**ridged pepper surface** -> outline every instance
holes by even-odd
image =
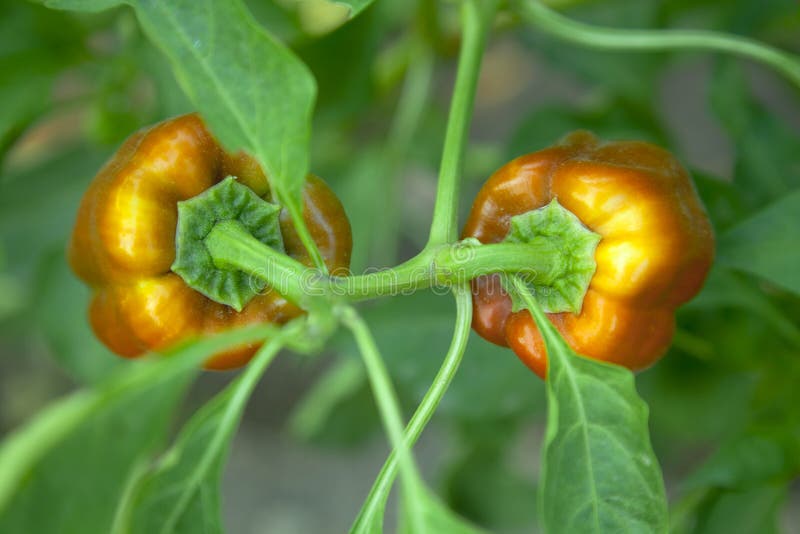
[[[135,357],[147,351],[165,348],[191,336],[214,333],[234,326],[255,323],[283,323],[303,312],[275,291],[268,291],[253,298],[240,312],[210,299],[186,285],[181,277],[170,271],[176,252],[177,202],[193,198],[231,174],[265,200],[271,200],[268,181],[258,164],[246,154],[227,154],[212,136],[198,114],[188,114],[155,125],[132,135],[98,173],[82,199],[68,251],[69,263],[76,274],[93,288],[93,295],[89,311],[90,322],[95,333],[113,352],[126,357]],[[341,271],[349,267],[352,242],[349,223],[341,203],[322,180],[312,175],[308,177],[303,191],[304,219],[330,271]],[[308,266],[312,263],[285,209],[280,215],[280,229],[287,254]],[[213,356],[205,365],[210,368],[223,369],[241,366],[251,358],[258,346],[253,344]]]
[[[675,309],[699,292],[713,259],[714,240],[711,225],[686,170],[670,153],[650,143],[634,141],[601,143],[590,132],[573,132],[558,145],[514,159],[495,172],[478,193],[462,235],[476,238],[483,243],[500,243],[508,235],[511,217],[543,207],[553,199],[577,216],[586,227],[602,237],[595,252],[596,268],[579,313],[554,313],[547,316],[575,351],[591,358],[620,364],[633,370],[645,368],[661,357],[669,345],[675,328]],[[504,292],[498,276],[490,275],[473,280],[473,327],[483,338],[502,346],[509,346],[529,368],[545,378],[547,365],[545,345],[528,311],[513,312],[511,298]]]

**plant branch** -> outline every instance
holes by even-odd
[[[465,0],[462,4],[462,45],[459,55],[458,68],[450,110],[438,180],[437,193],[428,245],[437,245],[455,241],[457,234],[458,197],[460,177],[473,109],[474,101],[486,37],[496,8],[496,0]]]
[[[527,22],[543,31],[568,41],[594,48],[633,51],[667,51],[679,49],[713,50],[738,55],[770,66],[784,75],[800,88],[800,58],[756,41],[748,38],[711,31],[670,29],[664,30],[640,30],[605,28],[574,21],[557,13],[538,0],[518,0],[515,4],[518,11]]]
[[[102,408],[104,404],[132,392],[154,386],[166,380],[171,380],[184,373],[195,372],[200,363],[211,355],[238,345],[271,339],[280,335],[280,329],[270,324],[249,326],[221,333],[204,340],[199,341],[171,354],[168,358],[149,359],[126,366],[118,373],[93,389],[77,391],[45,409],[32,422],[10,434],[0,445],[0,512],[4,511],[19,485],[30,471],[33,465],[62,442],[69,433]],[[305,322],[303,318],[294,321]]]
[[[410,451],[404,440],[402,418],[396,394],[377,346],[368,326],[352,307],[345,307],[342,314],[343,323],[351,330],[361,353],[384,426],[393,447],[397,452],[402,483],[402,494],[409,513],[410,523],[409,527],[411,532],[424,532],[423,512],[419,500],[415,496],[420,494],[423,484]]]
[[[300,239],[310,256],[315,266],[323,272],[327,272],[327,267],[316,243],[313,239],[303,217],[303,204],[297,204],[282,197],[281,203],[288,211],[298,235]]]
[[[308,267],[257,240],[235,221],[224,221],[216,224],[205,240],[206,248],[216,263],[239,269],[267,282],[271,288],[302,307],[309,307],[313,300],[323,297],[355,301],[410,292],[439,284],[450,285],[467,282],[479,276],[497,272],[522,273],[538,283],[550,283],[563,274],[565,265],[564,248],[556,241],[539,236],[527,243],[474,244],[467,241],[426,249],[419,255],[393,268],[354,276],[330,276]]]
[[[416,442],[431,418],[448,388],[460,364],[468,342],[472,315],[472,302],[468,284],[462,284],[453,289],[457,306],[457,314],[455,328],[450,347],[437,374],[405,430],[405,447],[410,449]],[[397,472],[398,465],[397,450],[394,450],[389,456],[376,479],[364,504],[355,522],[353,530],[359,525],[371,525],[376,514],[382,512]]]
[[[282,347],[286,338],[296,333],[297,328],[290,328],[281,332],[276,338],[266,342],[259,350],[245,370],[231,387],[232,394],[209,443],[192,475],[181,489],[181,495],[173,507],[169,516],[165,521],[162,529],[163,533],[173,532],[186,510],[192,499],[200,489],[201,484],[213,467],[240,421],[246,404],[259,380]]]

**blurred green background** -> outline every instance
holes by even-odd
[[[85,319],[88,292],[66,267],[64,249],[83,189],[123,139],[140,127],[191,110],[168,65],[143,36],[130,9],[80,16],[21,1],[0,3],[0,333],[0,434],[17,427],[54,399],[125,364],[94,340]],[[490,172],[515,156],[545,147],[573,129],[587,128],[608,139],[639,138],[669,147],[691,170],[719,234],[800,187],[800,91],[763,66],[704,53],[611,53],[581,49],[537,32],[506,13],[498,18],[484,62],[466,166],[462,211]],[[679,311],[679,329],[668,357],[636,379],[640,393],[650,405],[652,440],[663,467],[675,517],[685,532],[800,532],[800,298],[788,288],[717,266],[701,296]],[[354,270],[392,265],[414,254],[426,240],[458,44],[458,17],[455,3],[381,1],[344,26],[340,9],[322,0],[248,1],[255,17],[308,63],[320,86],[313,130],[312,171],[324,177],[341,197],[354,226]],[[223,505],[228,531],[235,533],[341,532],[349,526],[385,457],[387,445],[351,340],[342,334],[318,359],[283,354],[259,385],[234,444],[224,480]],[[509,353],[473,336],[460,372],[416,450],[426,476],[454,510],[495,532],[531,532],[535,523],[535,493],[545,412],[542,383]],[[618,27],[715,29],[751,37],[800,54],[800,8],[795,0],[571,1],[564,13],[579,20]],[[363,305],[409,414],[426,390],[448,346],[455,314],[451,298],[429,291]],[[206,372],[193,388],[181,411],[183,420],[235,375]]]

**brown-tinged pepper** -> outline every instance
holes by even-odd
[[[259,165],[248,154],[227,154],[209,132],[198,114],[188,114],[155,125],[132,135],[98,173],[82,199],[68,251],[69,263],[76,274],[93,288],[93,295],[89,311],[90,323],[97,336],[114,352],[125,357],[136,357],[149,350],[163,349],[191,336],[214,333],[231,327],[254,323],[284,323],[303,311],[273,290],[257,295],[240,312],[210,299],[187,286],[170,268],[175,258],[175,237],[179,202],[194,197],[230,175],[265,199],[270,200],[269,184]],[[321,179],[309,174],[303,190],[303,218],[330,271],[340,273],[349,267],[352,242],[349,222],[338,198]],[[280,229],[287,254],[309,266],[313,265],[287,213],[284,209],[280,216]],[[259,347],[257,343],[214,355],[205,365],[210,369],[228,369],[244,365]]]
[[[674,310],[699,292],[713,260],[714,241],[711,225],[686,170],[670,153],[650,143],[634,141],[602,143],[589,132],[575,132],[553,147],[519,157],[497,170],[478,193],[462,235],[476,238],[483,243],[497,243],[507,238],[511,217],[546,206],[553,198],[573,214],[590,230],[602,236],[595,252],[596,268],[579,313],[566,312],[547,315],[574,351],[592,358],[619,364],[634,370],[645,368],[661,357],[669,345],[675,328]],[[484,338],[496,344],[511,347],[521,360],[541,377],[546,377],[546,347],[528,311],[513,312],[511,298],[504,292],[497,274],[473,280],[473,328]]]

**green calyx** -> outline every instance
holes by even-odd
[[[584,226],[577,216],[562,206],[554,199],[547,206],[512,217],[510,230],[504,242],[511,243],[531,243],[544,238],[557,245],[558,254],[551,260],[555,263],[552,276],[521,275],[536,299],[546,313],[555,313],[566,312],[579,313],[590,282],[596,270],[595,251],[601,237]],[[514,312],[524,308],[524,304],[517,301],[515,292],[511,291]]]
[[[279,222],[280,207],[264,200],[249,188],[237,182],[235,177],[229,176],[219,183],[193,198],[178,203],[178,219],[176,235],[176,258],[170,269],[185,281],[187,285],[216,302],[227,305],[239,311],[255,296],[265,289],[266,282],[231,266],[215,262],[205,245],[205,240],[216,224],[225,221],[235,221],[240,224],[258,241],[283,253],[284,247]]]

